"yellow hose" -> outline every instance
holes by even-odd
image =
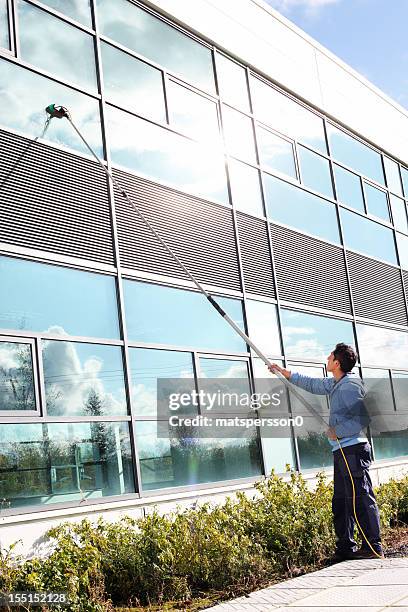
[[[374,549],[369,541],[366,536],[358,520],[356,509],[356,499],[355,488],[353,479],[350,468],[340,442],[337,436],[336,437],[337,441],[339,445],[340,450],[343,456],[347,469],[349,473],[352,487],[353,497],[353,511],[355,520],[360,531],[366,542],[374,554],[379,558],[383,558],[381,554],[380,554]]]

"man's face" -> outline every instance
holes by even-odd
[[[329,356],[327,358],[327,370],[328,372],[332,372],[337,368],[339,364],[338,360],[335,359],[333,352],[331,352]]]

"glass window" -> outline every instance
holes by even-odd
[[[127,494],[134,492],[132,465],[128,423],[85,422],[81,423],[3,424],[0,429],[0,462],[2,474],[0,481],[0,498],[5,499],[12,508],[26,506],[51,504],[76,500],[98,499],[106,496]]]
[[[286,464],[293,468],[295,464],[292,439],[286,438],[277,438],[263,437],[263,455],[266,475],[269,476],[273,468],[276,473],[284,473],[286,470]]]
[[[133,411],[138,415],[142,415],[157,416],[157,383],[159,378],[182,378],[193,379],[194,375],[192,359],[191,353],[184,352],[137,348],[132,348],[129,350],[131,374],[131,390]]]
[[[23,410],[36,411],[36,406],[34,384],[32,345],[30,343],[18,342],[12,342],[0,340],[0,411],[12,411]]]
[[[116,0],[113,8],[111,0],[97,0],[97,5],[99,24],[103,34],[164,67],[206,90],[214,92],[215,88],[211,50],[157,18],[126,0]]]
[[[217,359],[200,357],[200,367],[199,378],[202,379],[209,378],[207,379],[224,378],[229,379],[231,378],[246,379],[247,383],[247,390],[249,391],[248,361],[225,359]]]
[[[357,324],[357,332],[361,363],[372,366],[401,368],[402,369],[406,368],[407,364],[408,348],[408,333],[398,331],[374,326]]]
[[[293,137],[326,154],[327,150],[323,121],[322,119],[284,94],[254,77],[251,77],[250,81],[252,98],[254,108],[254,112],[258,119],[268,124],[276,130]]]
[[[256,163],[256,153],[252,120],[239,112],[224,105],[222,111],[223,123],[223,127],[227,149],[231,155],[238,157],[251,162]]]
[[[396,229],[403,232],[408,233],[408,225],[407,210],[405,202],[402,199],[390,194],[390,201],[392,213],[393,221],[394,225]]]
[[[52,265],[5,257],[0,257],[0,285],[2,289],[2,300],[0,310],[0,328],[24,330],[81,336],[108,338],[119,338],[119,330],[116,298],[115,279],[110,276],[81,271]]]
[[[92,28],[91,10],[90,5],[90,0],[41,0],[42,4],[47,5],[55,10],[60,12],[90,28]]]
[[[397,194],[402,195],[402,187],[398,164],[394,161],[385,156],[383,156],[384,164],[387,183],[389,190],[394,192]]]
[[[408,170],[405,168],[401,166],[401,174],[404,191],[405,198],[408,198]]]
[[[323,199],[277,178],[264,174],[265,192],[269,216],[276,221],[336,243],[339,243],[339,233],[335,206]]]
[[[165,123],[166,119],[163,84],[161,71],[143,62],[136,59],[112,46],[101,41],[101,50],[104,78],[104,86],[107,99],[116,104]]]
[[[378,258],[393,264],[397,263],[394,239],[392,230],[361,216],[341,208],[341,216],[343,228],[345,244],[349,249],[355,250],[366,254],[371,257]]]
[[[86,416],[127,415],[127,408],[121,348],[116,346],[105,346],[94,344],[42,340],[42,351],[47,412],[53,416],[66,416],[77,415]]]
[[[225,101],[243,110],[248,111],[250,110],[246,73],[245,69],[223,55],[216,52],[216,65],[218,81],[218,85],[221,98]]]
[[[232,197],[234,204],[237,209],[247,213],[260,216],[264,216],[262,198],[261,193],[259,171],[257,169],[232,159],[229,159],[229,166]]]
[[[107,108],[108,127],[110,136],[111,154],[113,163],[118,164],[153,179],[169,183],[184,191],[195,193],[206,198],[218,200],[228,204],[228,198],[224,160],[224,156],[213,149],[202,147],[181,136],[143,120],[112,108]]]
[[[249,335],[251,339],[267,357],[271,356],[280,356],[282,353],[278,323],[277,318],[277,308],[274,304],[253,300],[246,299],[246,310]],[[265,370],[265,377],[267,373]]]
[[[124,289],[127,325],[129,338],[136,341],[164,344],[214,350],[220,350],[236,352],[242,352],[246,350],[245,344],[240,337],[209,303],[205,297],[199,293],[157,285],[133,281],[124,280]],[[235,299],[216,297],[217,302],[219,302],[232,319],[244,330],[241,301]]]
[[[328,123],[327,124],[330,148],[332,156],[339,161],[360,173],[372,179],[381,184],[384,184],[384,176],[381,158],[380,154],[369,147]]]
[[[348,206],[360,211],[364,213],[365,211],[364,203],[361,180],[360,177],[349,171],[335,164],[333,164],[335,178],[337,197],[338,201],[343,203]]]
[[[395,400],[396,410],[406,414],[408,413],[408,372],[398,372],[392,371],[392,380],[394,392]]]
[[[294,158],[293,147],[292,143],[277,136],[268,130],[261,127],[257,129],[259,152],[261,163],[269,168],[273,171],[277,171],[290,176],[296,180],[297,175]]]
[[[0,47],[7,48],[5,49],[10,49],[10,41],[8,21],[8,13],[7,0],[0,0]]]
[[[136,442],[139,454],[143,490],[192,485],[207,482],[212,482],[256,476],[261,474],[261,466],[259,448],[259,442],[255,430],[248,430],[248,437],[244,439],[206,439],[182,438],[182,431],[179,438],[166,439],[157,437],[157,426],[155,422],[144,422],[136,422],[135,426]]]
[[[402,268],[408,270],[408,237],[401,234],[397,232],[396,235],[400,264]]]
[[[365,401],[370,415],[372,416],[381,412],[384,414],[394,412],[394,402],[389,371],[385,369],[375,369],[365,367],[363,370],[363,378],[367,394]],[[374,416],[374,420],[373,425],[374,429],[379,425]],[[390,425],[391,418],[389,422]]]
[[[366,197],[367,209],[369,214],[376,216],[390,222],[387,200],[387,196],[385,191],[380,190],[373,186],[367,183],[364,183],[364,188]]]
[[[44,109],[53,99],[57,104],[62,103],[71,111],[74,122],[95,151],[99,156],[103,156],[103,152],[99,108],[98,102],[92,98],[66,87],[10,62],[0,59],[0,124],[4,127],[18,130],[31,137],[36,137],[41,133],[46,117]],[[80,152],[89,154],[88,150],[76,134],[67,120],[53,119],[46,135],[46,140]]]
[[[322,157],[305,148],[300,146],[298,149],[300,163],[302,183],[306,186],[331,198],[334,197],[329,161]]]
[[[178,130],[183,131],[192,136],[204,140],[215,140],[219,141],[220,136],[217,107],[215,102],[184,87],[169,79],[167,90],[170,115],[170,123]],[[221,144],[217,141],[217,145]]]
[[[283,341],[287,357],[300,360],[305,359],[317,361],[326,363],[327,356],[329,355],[338,342],[343,342],[347,344],[354,345],[353,327],[352,322],[289,310],[281,309],[281,316],[283,336]]]
[[[94,49],[92,36],[32,5],[23,0],[19,0],[18,5],[19,28],[21,55],[23,60],[53,74],[86,88],[96,90],[97,86]],[[80,61],[76,61],[79,56]]]
[[[333,460],[331,447],[328,441],[321,422],[319,422],[310,415],[311,419],[308,419],[308,426],[302,435],[297,435],[297,442],[299,453],[300,464],[302,469],[308,469],[331,466]],[[302,396],[307,403],[312,405],[322,416],[328,422],[329,418],[328,401],[326,396],[318,396],[297,388],[297,392]],[[316,366],[294,365],[289,364],[288,369],[303,375],[314,378],[325,378],[325,371],[323,367]],[[298,414],[303,415],[307,414],[306,408],[294,394],[290,393],[292,410],[294,417]]]

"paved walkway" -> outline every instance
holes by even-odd
[[[242,597],[212,607],[210,612],[249,612],[274,610],[274,612],[286,610],[298,612],[378,612],[392,609],[398,612],[408,612],[408,557],[352,561],[347,561],[330,566],[318,571],[292,579],[252,593],[247,597]]]

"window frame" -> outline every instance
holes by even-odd
[[[38,375],[39,371],[38,344],[38,339],[34,338],[13,336],[8,336],[3,333],[0,337],[0,348],[2,343],[28,344],[31,348],[32,369],[33,377],[33,384],[34,400],[36,408],[35,410],[0,410],[0,418],[6,417],[41,417],[42,415],[40,399],[39,382]]]

